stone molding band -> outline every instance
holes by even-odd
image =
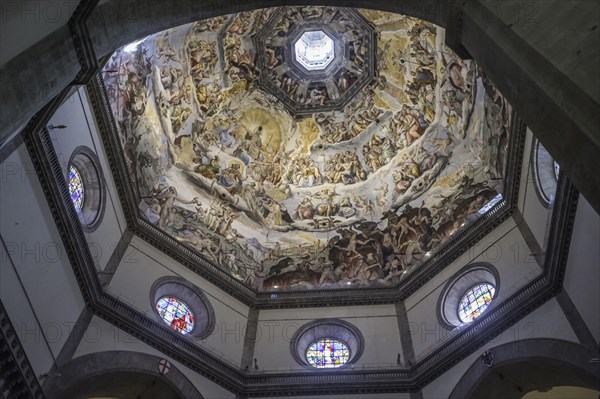
[[[63,242],[86,305],[95,314],[209,379],[236,394],[247,397],[322,394],[405,392],[417,391],[488,341],[543,304],[561,290],[579,193],[564,175],[560,175],[552,218],[548,249],[542,275],[487,312],[465,329],[410,367],[378,370],[343,370],[330,372],[268,373],[257,375],[246,373],[237,366],[228,363],[107,293],[101,286],[79,219],[72,206],[63,173],[47,133],[42,130],[68,91],[68,87],[37,114],[25,128],[24,140]],[[505,201],[497,208],[489,212],[493,217],[482,219],[477,229],[466,231],[459,245],[445,255],[449,262],[442,262],[435,256],[422,268],[409,286],[382,290],[382,301],[369,299],[371,290],[353,291],[353,296],[359,300],[345,300],[336,294],[311,293],[312,297],[301,293],[282,293],[274,300],[245,288],[207,273],[204,278],[248,305],[263,309],[308,306],[350,305],[397,302],[407,297],[484,235],[512,214],[518,193],[519,175],[513,172],[520,169],[523,149],[524,125],[515,122],[511,134],[519,140],[511,140],[506,185],[508,189]],[[114,126],[108,117],[98,110],[105,109],[101,89],[93,79],[89,89],[111,170],[115,171],[122,160],[122,153],[115,149],[110,137]],[[124,184],[126,176],[122,171],[115,180],[128,222],[135,234],[149,241],[149,234],[137,225],[127,207],[133,199]],[[187,261],[182,263],[193,270],[200,268]],[[244,294],[236,294],[241,289]]]
[[[234,393],[248,397],[253,396],[298,394],[411,392],[416,391],[452,367],[455,363],[486,343],[489,338],[497,335],[534,310],[561,290],[576,209],[578,192],[563,174],[559,180],[546,260],[543,274],[518,291],[505,301],[495,306],[458,334],[408,368],[372,370],[344,370],[328,372],[311,372],[250,374],[212,354],[159,322],[150,318],[106,292],[102,288],[78,218],[72,206],[66,183],[62,177],[62,171],[47,131],[28,131],[25,137],[25,142],[70,260],[85,301],[94,314],[169,356]],[[333,381],[345,383],[332,385]]]
[[[115,122],[110,111],[103,79],[99,75],[87,85],[91,104],[99,126],[99,131],[116,185],[127,222],[135,234],[191,270],[248,306],[260,309],[295,308],[307,307],[386,304],[404,300],[503,222],[511,217],[516,208],[520,182],[520,171],[523,153],[526,128],[517,116],[513,114],[509,141],[507,169],[504,185],[504,199],[472,224],[456,234],[447,242],[408,278],[402,281],[395,287],[382,287],[324,290],[259,292],[243,284],[226,273],[220,268],[198,255],[186,245],[174,239],[140,217],[130,178],[125,172],[127,169]]]

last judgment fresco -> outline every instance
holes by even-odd
[[[424,21],[397,14],[366,10],[353,10],[375,33],[371,61],[364,31],[358,32],[347,20],[347,9],[324,7],[291,7],[258,10],[214,18],[163,31],[117,50],[103,69],[103,76],[141,216],[241,282],[257,290],[296,290],[396,285],[455,235],[501,200],[511,114],[511,108],[474,62],[460,59],[444,44],[444,30]],[[319,84],[282,66],[285,60],[284,41],[270,40],[265,49],[257,39],[266,26],[282,37],[304,24],[318,30],[319,24],[333,24],[339,33],[338,69]],[[346,93],[366,70],[367,64],[372,66],[367,84],[337,110],[329,102],[334,94]],[[261,86],[261,76],[275,82],[278,90],[301,105],[303,112],[297,115],[273,92]],[[276,13],[279,19],[274,29],[269,23]]]

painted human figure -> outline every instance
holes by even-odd
[[[219,134],[219,139],[221,147],[221,149],[227,148],[231,148],[236,142],[236,138],[233,132],[232,133],[233,127],[231,127],[227,129],[222,129]]]
[[[327,99],[327,95],[325,89],[322,90],[315,88],[310,91],[309,99],[307,103],[310,104],[315,104],[324,105],[324,104]]]
[[[335,272],[333,268],[332,262],[328,261],[325,257],[318,257],[319,264],[322,268],[322,273],[319,281],[319,285],[329,283],[331,284],[336,282],[336,276]]]
[[[176,188],[171,185],[156,195],[154,199],[158,204],[157,208],[159,216],[158,227],[162,228],[166,227],[170,219],[170,215],[175,201],[176,200],[184,204],[191,204],[193,201],[186,201],[178,198],[177,196],[178,194]]]
[[[347,71],[343,71],[338,80],[338,87],[342,92],[348,90],[351,84],[351,79],[350,75]]]
[[[262,264],[258,264],[258,265],[251,269],[249,273],[245,279],[244,278],[244,283],[249,285],[253,288],[257,290],[263,289],[262,288],[263,283],[266,278],[267,274],[264,270],[264,266]]]
[[[384,284],[391,284],[389,283],[403,274],[403,270],[402,269],[401,264],[397,257],[393,256],[395,257],[387,263],[384,270],[387,274],[381,282]]]
[[[273,225],[278,226],[286,224],[282,217],[282,207],[280,203],[274,200],[270,200],[263,205],[269,212],[265,219],[269,223]]]
[[[250,157],[255,160],[262,160],[262,140],[261,136],[263,132],[263,126],[258,126],[256,130],[252,132],[247,132],[245,136],[245,140],[242,144],[243,149],[247,152]]]
[[[239,276],[240,269],[237,263],[236,253],[235,249],[232,249],[231,251],[225,254],[224,258],[224,262],[227,267],[237,276]]]
[[[241,186],[242,180],[242,175],[240,171],[240,165],[237,163],[233,163],[231,166],[221,171],[219,176],[218,183],[222,186],[232,195],[237,194]]]
[[[258,210],[257,201],[256,202],[258,192],[257,188],[257,184],[252,181],[245,185],[241,189],[240,194],[246,202],[251,213],[257,215]]]
[[[310,197],[305,197],[298,206],[296,210],[295,215],[301,220],[309,219],[313,219],[315,211],[314,206],[311,201]]]

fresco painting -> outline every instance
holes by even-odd
[[[377,32],[376,73],[372,83],[359,92],[343,109],[298,116],[289,112],[276,97],[260,89],[258,81],[262,72],[256,65],[257,49],[253,37],[265,26],[274,9],[263,9],[210,19],[161,32],[117,51],[105,66],[103,75],[141,216],[241,282],[257,290],[303,290],[395,285],[454,235],[482,215],[482,210],[501,199],[512,109],[474,62],[460,59],[444,45],[444,30],[421,20],[390,13],[359,10]],[[335,7],[288,7],[288,12],[306,20],[327,13],[338,16]],[[277,68],[278,57],[274,49],[270,68]],[[356,48],[355,62],[360,63],[361,49]],[[286,23],[277,28],[285,36]]]

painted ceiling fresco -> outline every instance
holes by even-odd
[[[257,54],[271,53],[256,40],[282,10],[276,7],[214,18],[164,31],[117,50],[105,67],[103,74],[141,216],[243,283],[258,290],[296,290],[396,285],[463,227],[469,225],[501,198],[511,112],[510,107],[472,61],[462,61],[444,45],[444,30],[420,20],[396,14],[364,10],[350,10],[368,22],[376,35],[372,80],[341,109],[294,115],[273,92],[262,88],[260,81],[272,75],[279,62],[276,51],[270,67],[257,65]],[[281,37],[299,21],[327,24],[320,16],[341,20],[349,12],[329,7],[289,7],[282,12],[295,18],[277,25]],[[340,35],[347,57],[341,68],[365,55],[357,35]],[[340,93],[347,80],[332,79]],[[306,84],[281,79],[282,86]]]

